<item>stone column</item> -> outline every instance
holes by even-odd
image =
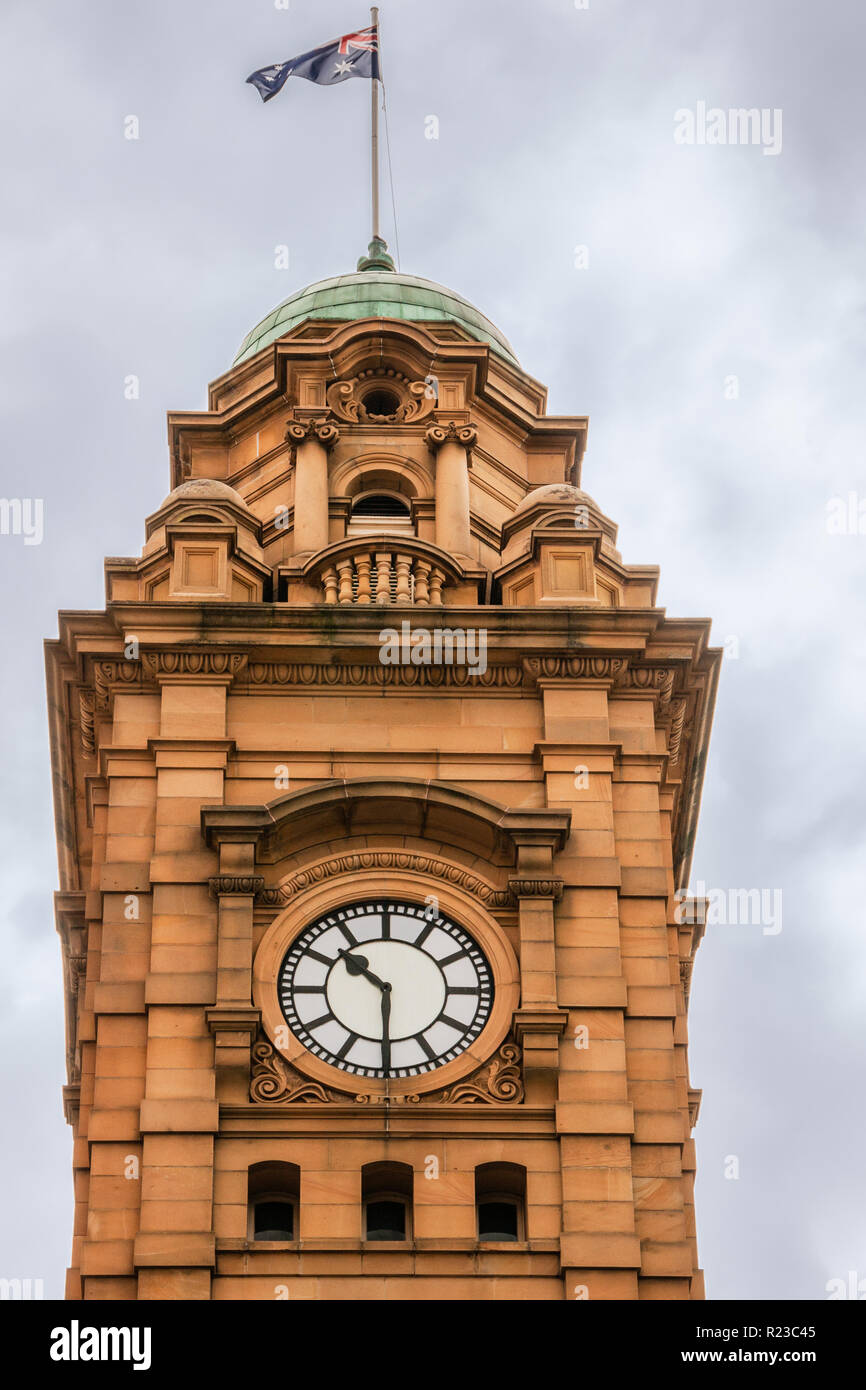
[[[337,426],[322,419],[307,422],[293,421],[288,425],[286,437],[292,449],[295,472],[294,509],[294,553],[317,552],[327,547],[329,540],[329,493],[327,460],[328,452],[340,440]]]
[[[459,426],[453,421],[446,425],[432,425],[425,434],[427,444],[436,457],[435,480],[435,543],[448,554],[471,556],[470,512],[468,468],[469,452],[477,440],[477,430],[471,426]]]

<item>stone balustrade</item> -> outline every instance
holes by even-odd
[[[374,541],[334,560],[321,571],[320,578],[325,604],[359,604],[441,606],[446,578],[445,571],[429,560],[416,555],[384,547]]]

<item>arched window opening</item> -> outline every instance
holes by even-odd
[[[404,520],[411,520],[410,508],[404,499],[393,494],[375,493],[370,493],[362,495],[355,499],[351,514],[353,519],[370,518],[392,518]]]
[[[489,1163],[476,1168],[475,1178],[478,1238],[481,1242],[518,1242],[526,1239],[525,1205],[526,1187],[526,1169],[520,1165],[505,1163]]]
[[[255,1241],[271,1241],[288,1242],[298,1239],[298,1216],[300,1192],[300,1168],[292,1163],[273,1161],[251,1165],[248,1171],[248,1239]]]
[[[365,1240],[401,1242],[412,1238],[412,1205],[413,1171],[410,1165],[399,1163],[375,1163],[365,1165],[362,1171],[363,1231]]]
[[[374,491],[370,490],[354,496],[346,536],[415,536],[415,530],[409,500],[396,492]]]

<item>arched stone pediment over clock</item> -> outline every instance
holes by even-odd
[[[202,808],[202,828],[208,843],[255,842],[257,863],[271,865],[307,846],[360,835],[395,832],[470,851],[488,863],[506,867],[516,865],[519,847],[530,843],[548,847],[552,853],[564,846],[571,820],[570,811],[544,808],[510,808],[446,781],[371,777],[331,779],[291,793],[260,806],[219,806]]]
[[[569,812],[535,808],[513,810],[445,782],[369,778],[331,780],[288,795],[262,807],[211,807],[201,813],[209,843],[256,842],[256,871],[266,880],[265,897],[282,906],[258,945],[253,966],[252,997],[272,1046],[298,1071],[327,1086],[349,1094],[397,1096],[442,1090],[487,1063],[507,1036],[521,997],[520,962],[494,911],[509,903],[509,872],[519,871],[526,855],[550,859],[568,835]]]

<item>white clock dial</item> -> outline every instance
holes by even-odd
[[[312,1054],[350,1074],[383,1078],[411,1076],[431,1071],[460,1055],[479,1035],[489,1017],[493,998],[492,974],[484,953],[465,930],[429,907],[383,898],[348,905],[322,916],[303,931],[286,954],[279,973],[278,986],[283,1015],[294,1034]]]

